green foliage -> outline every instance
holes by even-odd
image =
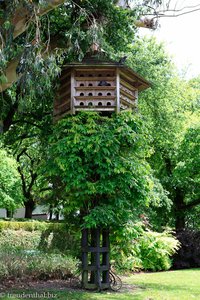
[[[0,249],[5,248],[3,249],[12,250],[35,250],[37,249],[40,242],[41,236],[41,232],[37,230],[38,231],[27,231],[20,229],[16,230],[10,229],[5,230],[5,229],[0,232]]]
[[[199,123],[192,127],[188,128],[181,144],[180,143],[179,151],[177,155],[177,162],[176,166],[173,171],[174,183],[184,192],[185,196],[185,203],[189,203],[192,201],[200,199],[200,168],[199,170],[200,162],[200,127]]]
[[[38,250],[51,253],[51,252],[68,253],[77,256],[80,254],[80,230],[69,228],[67,224],[61,223],[48,223],[36,221],[27,222],[7,221],[0,221],[0,248],[1,246],[13,249],[30,250]]]
[[[69,256],[64,255],[60,254],[48,254],[36,252],[27,252],[18,251],[13,249],[11,250],[5,249],[0,247],[0,280],[7,280],[14,277],[15,279],[20,278],[25,278],[30,277],[36,279],[41,279],[45,280],[50,279],[65,279],[71,276],[76,269],[77,260]]]
[[[36,279],[45,279],[56,278],[63,279],[70,276],[76,269],[77,260],[70,256],[79,254],[79,244],[80,234],[77,230],[71,231],[65,224],[57,223],[48,223],[36,221],[26,222],[4,221],[0,221],[0,279],[3,280],[11,277],[20,278],[30,276]]]
[[[151,190],[154,186],[151,176],[149,166],[144,159],[148,154],[147,142],[148,138],[139,116],[127,112],[116,115],[111,118],[101,116],[95,113],[81,113],[75,116],[68,116],[60,121],[55,127],[51,137],[47,163],[44,166],[50,182],[59,175],[61,184],[65,190],[65,195],[63,203],[66,211],[84,211],[84,216],[85,225],[89,227],[94,227],[98,225],[103,225],[105,226],[122,224],[132,214],[137,215],[144,207],[148,205]]]
[[[4,150],[0,149],[0,207],[2,208],[6,208],[13,211],[15,209],[21,205],[23,200],[21,184],[20,183],[20,177],[17,168],[19,167],[18,166],[14,158],[10,155]]]
[[[125,269],[130,270],[142,270],[140,269],[156,271],[161,270],[165,270],[169,269],[172,265],[171,256],[179,249],[180,245],[178,241],[169,230],[166,230],[161,233],[155,232],[149,229],[145,229],[144,224],[140,222],[136,223],[129,222],[126,226],[120,230],[116,231],[112,237],[111,244],[111,258],[114,259],[117,268],[123,270]]]
[[[150,140],[152,148],[151,156],[148,161],[154,170],[154,174],[159,180],[171,201],[172,205],[171,213],[165,206],[161,206],[148,211],[148,214],[156,229],[160,230],[162,227],[167,225],[172,226],[177,225],[176,221],[181,211],[183,218],[183,225],[188,213],[186,204],[194,205],[198,205],[199,192],[198,189],[198,170],[193,172],[192,169],[196,170],[198,163],[198,146],[193,146],[193,144],[198,145],[198,133],[197,125],[199,122],[199,77],[188,82],[180,78],[177,74],[171,59],[166,52],[163,44],[157,43],[154,38],[146,38],[136,40],[135,44],[130,47],[128,62],[134,69],[152,82],[151,89],[145,91],[140,94],[139,108],[141,113],[144,117],[145,123],[152,138]],[[190,129],[196,127],[191,134],[187,133]]]
[[[139,239],[140,247],[140,251],[141,259],[143,264],[143,268],[146,270],[158,271],[159,270],[169,270],[172,265],[171,257],[179,248],[180,244],[179,244],[178,240],[175,239],[170,231],[166,231],[162,233],[154,232],[150,230],[148,230],[144,236]]]
[[[14,221],[0,220],[0,231],[9,229],[12,230],[19,230],[21,229],[25,231],[31,231],[29,232],[36,231],[40,231],[49,229],[49,228],[54,226],[55,228],[56,229],[63,226],[63,224],[57,223],[53,224],[45,222],[35,221],[37,220],[32,220],[28,221],[24,219],[24,221]]]

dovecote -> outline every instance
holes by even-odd
[[[54,104],[54,121],[58,120],[67,114],[75,114],[76,112],[83,111],[111,112],[115,112],[117,113],[122,110],[133,109],[137,106],[138,94],[141,91],[149,87],[149,83],[131,69],[124,65],[111,61],[100,61],[96,59],[86,59],[79,63],[72,63],[64,66],[59,79],[59,88],[58,88]]]

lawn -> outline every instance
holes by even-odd
[[[35,290],[27,291],[22,290],[14,291],[9,291],[10,295],[6,293],[0,293],[0,299],[6,300],[11,299],[15,300],[21,298],[22,299],[41,299],[41,298],[45,299],[71,300],[133,300],[131,299],[140,300],[179,300],[200,299],[200,286],[199,281],[200,273],[200,269],[190,269],[192,270],[174,271],[151,273],[142,273],[123,278],[124,286],[122,291],[117,293],[111,292],[96,293],[92,292],[73,291],[67,290],[63,291],[53,290]],[[28,294],[34,294],[33,297],[28,296],[28,297],[23,296],[23,293]],[[20,294],[20,298],[18,298],[13,294]],[[42,293],[46,292],[46,294]]]

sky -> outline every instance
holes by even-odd
[[[175,17],[161,17],[159,21],[160,26],[157,30],[153,31],[146,29],[140,29],[141,35],[151,35],[156,36],[159,41],[164,41],[166,46],[167,51],[173,56],[173,60],[178,68],[181,74],[187,78],[191,78],[200,75],[200,10],[195,12],[181,16]],[[195,5],[199,5],[200,9],[200,0],[172,0],[171,2],[173,7],[173,2],[178,2],[178,6],[181,7]]]

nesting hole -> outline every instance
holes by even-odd
[[[98,74],[98,77],[102,77],[102,74]]]
[[[107,96],[111,96],[111,93],[109,92],[108,91]]]
[[[84,93],[80,93],[80,96],[84,96]]]
[[[102,93],[100,92],[99,91],[98,96],[102,96]]]
[[[92,96],[94,95],[90,92],[89,94],[88,92],[88,96]]]
[[[84,86],[84,83],[81,83],[80,86]]]
[[[111,106],[111,102],[107,102],[107,106]]]
[[[82,102],[80,102],[80,106],[84,106],[84,103]]]
[[[98,106],[102,106],[102,102],[98,102]]]
[[[91,74],[89,74],[89,77],[93,77],[93,75]]]
[[[88,86],[93,86],[93,84],[91,83],[89,83]]]
[[[80,74],[80,77],[84,77],[84,74]]]
[[[89,101],[88,106],[93,106],[93,104],[94,103],[90,102]]]

